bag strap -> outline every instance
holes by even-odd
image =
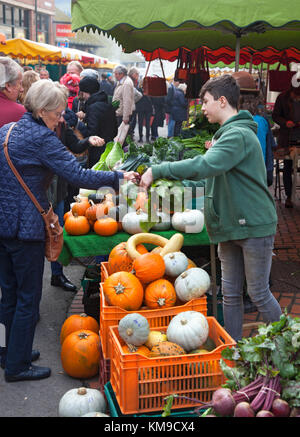
[[[24,181],[23,180],[19,173],[13,164],[8,153],[8,142],[10,134],[13,128],[16,124],[17,123],[13,123],[10,127],[6,135],[6,137],[4,143],[3,142],[4,153],[8,163],[11,169],[21,185],[32,201],[38,210],[42,215],[46,214],[44,209],[41,206]]]
[[[279,70],[281,64],[285,64],[287,68],[287,71],[290,71],[290,67],[286,51],[284,51],[281,57],[276,70]]]
[[[149,61],[145,75],[146,78],[147,76],[150,65],[151,62],[153,57],[153,52],[151,52],[151,54],[150,61]],[[163,67],[161,58],[159,55],[159,59],[163,75],[164,80],[165,78],[165,76]],[[159,53],[159,48],[158,50],[158,55]]]

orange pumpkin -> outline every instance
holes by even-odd
[[[63,219],[65,223],[66,219],[72,215],[73,215],[72,211],[70,211],[72,210],[68,211],[64,214]]]
[[[161,342],[160,342],[151,349],[150,353],[150,357],[168,356],[175,355],[182,355],[186,354],[186,353],[182,347],[175,343],[167,341],[163,341]]]
[[[111,274],[108,278],[106,278],[103,284],[103,290],[105,297],[110,305],[117,306],[128,311],[132,311],[137,310],[141,307],[143,299],[144,293],[143,287],[141,283],[132,273],[122,271]]]
[[[143,345],[137,347],[132,345],[128,346],[129,345],[125,345],[122,347],[122,351],[127,354],[138,353],[144,356],[149,357],[150,355],[150,349]]]
[[[100,354],[99,350],[100,342],[99,335],[89,330],[78,330],[68,335],[64,341],[61,348],[61,358],[62,366],[65,372],[72,377],[84,379],[93,377],[98,373],[99,367]]]
[[[188,265],[187,269],[193,268],[198,266],[196,265],[195,262],[188,258]]]
[[[97,219],[97,214],[96,216],[98,205],[96,204],[92,201],[90,201],[90,205],[87,209],[85,213],[85,215],[89,222],[95,222]]]
[[[136,200],[134,204],[134,206],[136,210],[140,210],[140,209],[146,212],[148,208],[147,209],[148,196],[147,192],[143,191],[139,191],[137,195]]]
[[[76,203],[72,204],[71,210],[74,215],[83,216],[85,216],[86,211],[90,206],[90,204],[88,198],[85,197],[81,198],[77,196],[76,198],[75,196],[75,202]]]
[[[110,274],[120,271],[124,271],[131,272],[132,268],[133,261],[129,255],[126,248],[128,243],[122,242],[115,246],[112,250],[109,255],[108,264],[108,270]],[[144,245],[140,244],[136,248],[138,252],[142,254],[148,252]]]
[[[164,279],[161,279],[154,281],[147,286],[145,290],[144,298],[144,302],[147,307],[155,309],[158,308],[165,308],[174,306],[176,302],[176,294],[174,286],[168,280]]]
[[[87,329],[96,333],[97,335],[99,332],[99,325],[97,321],[92,317],[84,313],[79,314],[74,314],[68,317],[64,322],[61,329],[60,336],[60,343],[63,344],[64,340],[69,334],[78,330],[83,330]]]
[[[80,215],[74,214],[72,215],[66,219],[65,224],[64,226],[67,233],[71,235],[82,235],[87,234],[90,230],[90,225],[87,218],[83,215]]]
[[[95,221],[94,226],[94,232],[102,236],[108,236],[113,235],[118,232],[118,225],[117,221],[112,218],[108,217],[104,217]]]
[[[156,280],[162,278],[165,272],[165,264],[163,258],[160,254],[154,253],[147,253],[137,257],[133,262],[133,271],[136,276],[142,283],[146,284]]]

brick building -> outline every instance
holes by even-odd
[[[15,0],[0,0],[0,32],[6,35],[6,39],[15,38],[26,38],[32,40],[50,44],[54,44],[55,40],[53,28],[53,23],[55,12],[55,0],[25,0],[21,1]]]

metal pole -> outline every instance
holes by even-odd
[[[35,30],[36,42],[38,42],[38,29],[37,14],[38,14],[37,7],[37,0],[35,0]]]
[[[238,35],[236,36],[236,40],[235,57],[235,71],[236,73],[239,69],[240,50],[240,35]]]

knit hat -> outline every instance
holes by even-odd
[[[244,92],[259,93],[259,89],[257,89],[253,76],[249,73],[245,71],[239,71],[241,72],[236,72],[232,74],[232,77],[234,77],[240,88],[240,92],[242,93]]]
[[[88,76],[84,76],[80,81],[79,85],[80,91],[85,92],[91,94],[93,94],[99,91],[100,85],[98,81],[95,77]]]
[[[66,73],[60,79],[60,83],[65,86],[66,86],[73,95],[77,95],[79,91],[79,86],[80,78],[78,75],[74,74]]]

